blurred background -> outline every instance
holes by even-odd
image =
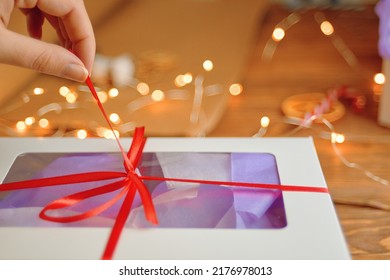
[[[252,0],[237,1],[231,0],[168,0],[163,2],[154,0],[129,0],[96,1],[88,0],[85,3],[96,33],[97,53],[92,79],[119,135],[130,136],[135,126],[147,126],[147,135],[160,136],[251,136],[257,128],[259,115],[263,110],[264,102],[274,102],[275,108],[271,114],[279,117],[282,100],[297,93],[317,92],[326,93],[331,88],[344,86],[356,88],[364,96],[370,90],[373,75],[381,70],[381,60],[376,50],[378,35],[378,19],[373,9],[376,1],[362,0],[319,1],[289,0],[260,1]],[[8,65],[0,65],[0,134],[4,136],[45,136],[112,137],[87,88],[83,85]],[[21,33],[26,33],[24,16],[16,10],[9,27]],[[233,122],[227,113],[233,111],[240,105],[246,121]],[[45,24],[43,40],[57,43],[54,30]],[[355,92],[348,102],[367,104],[370,100]],[[327,35],[320,30],[320,22],[327,22],[336,32]],[[240,104],[253,94],[260,98],[248,108]],[[275,39],[273,31],[282,26],[280,37]],[[222,123],[235,128],[226,130]],[[376,114],[371,110],[367,114]]]

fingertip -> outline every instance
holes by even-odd
[[[85,81],[89,75],[89,73],[87,69],[83,66],[78,64],[71,63],[67,65],[66,65],[61,73],[61,77],[79,82],[85,82]]]

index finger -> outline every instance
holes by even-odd
[[[92,26],[83,2],[82,0],[18,0],[14,2],[18,8],[31,8],[38,7],[43,12],[49,15],[57,17],[59,21],[61,21],[72,44],[72,52],[81,59],[87,69],[91,72],[94,59],[96,46],[95,43],[95,39]]]

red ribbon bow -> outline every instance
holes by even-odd
[[[81,183],[114,179],[121,179],[118,181],[107,184],[94,189],[79,192],[58,199],[45,206],[40,213],[40,218],[49,221],[63,223],[74,222],[90,218],[99,214],[113,205],[122,198],[125,197],[118,213],[105,249],[103,254],[102,259],[112,259],[113,254],[124,226],[129,215],[136,192],[139,192],[144,208],[146,219],[154,224],[158,223],[157,217],[150,193],[139,176],[135,171],[135,167],[139,164],[146,138],[143,137],[144,132],[144,128],[137,128],[135,132],[132,144],[126,158],[131,165],[124,164],[127,172],[92,172],[60,176],[53,177],[0,184],[1,191],[5,191],[34,188],[55,186],[69,184]],[[122,190],[112,198],[104,203],[96,207],[79,214],[68,216],[50,216],[47,212],[51,210],[63,209],[75,205],[93,197],[113,192],[122,189]]]

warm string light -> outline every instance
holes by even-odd
[[[191,111],[189,122],[194,130],[190,135],[205,136],[204,128],[207,120],[206,116],[202,110],[202,102],[204,97],[213,96],[224,93],[224,88],[219,84],[213,84],[209,85],[205,84],[206,73],[211,72],[214,68],[214,64],[212,60],[208,59],[202,62],[203,73],[200,73],[194,76],[191,72],[177,75],[174,81],[176,88],[171,90],[151,89],[147,83],[134,80],[131,84],[126,85],[137,91],[140,96],[128,103],[127,108],[130,112],[133,112],[154,104],[163,101],[167,98],[174,100],[188,100],[193,98],[193,107]],[[91,98],[86,98],[84,94],[79,93],[84,92],[88,93],[88,88],[84,85],[80,85],[76,87],[70,87],[65,85],[58,88],[58,93],[64,98],[64,102],[59,101],[43,105],[39,108],[34,116],[29,116],[23,121],[19,121],[13,129],[20,135],[68,136],[73,136],[80,139],[84,139],[85,137],[96,136],[110,139],[114,137],[108,128],[97,127],[94,122],[81,128],[70,130],[66,127],[59,127],[55,124],[55,120],[52,125],[46,115],[50,113],[60,114],[64,113],[68,110],[87,108],[86,102],[93,102]],[[128,133],[134,130],[137,125],[132,122],[124,122],[116,112],[109,115],[110,121],[117,126],[116,133]],[[119,96],[120,90],[115,87],[111,87],[106,91],[99,87],[95,87],[99,100],[103,103]],[[38,87],[22,96],[23,104],[29,103],[34,96],[45,94],[45,89]],[[233,96],[240,95],[243,91],[243,86],[239,83],[233,83],[227,87],[227,91]],[[0,113],[0,117],[3,112],[8,112],[18,109],[24,105],[18,105],[18,107],[7,108]],[[194,91],[193,97],[190,93]]]
[[[262,117],[260,121],[261,127],[266,128],[269,126],[270,122],[270,121],[269,117],[265,116],[263,117]]]
[[[320,29],[323,34],[329,38],[336,49],[348,64],[352,67],[357,67],[358,65],[358,60],[354,53],[351,50],[342,39],[341,37],[336,35],[334,27],[331,22],[329,22],[326,18],[324,13],[320,12],[316,12],[314,16],[315,19],[320,26]]]
[[[105,131],[108,129],[103,127],[98,127],[96,130],[97,135],[100,137],[104,137]]]
[[[326,19],[325,14],[321,12],[316,12],[314,15],[315,20],[316,20],[320,27],[321,33],[329,38],[334,46],[348,64],[353,67],[358,67],[358,61],[355,55],[345,43],[342,38],[336,35],[334,27],[332,23]],[[285,38],[287,30],[293,26],[301,21],[301,15],[294,11],[276,25],[273,30],[270,38],[267,42],[263,50],[262,55],[262,61],[271,61],[278,45],[281,41]],[[303,10],[302,14],[305,12]]]
[[[108,99],[108,96],[106,92],[102,90],[98,91],[97,90],[97,95],[99,99],[102,104],[106,103]]]
[[[265,116],[263,116],[260,120],[260,128],[258,132],[254,135],[251,137],[264,137],[267,132],[270,122],[270,121],[269,117]]]
[[[158,102],[160,102],[164,100],[165,96],[164,92],[160,90],[154,90],[152,93],[151,97],[153,101]]]
[[[176,87],[184,87],[186,84],[184,80],[184,75],[180,75],[182,74],[178,75],[175,79],[174,84],[175,82]]]
[[[380,102],[380,100],[383,90],[384,85],[386,81],[386,78],[384,74],[382,73],[375,73],[373,77],[373,100],[376,102]]]
[[[111,122],[115,124],[119,124],[120,122],[120,118],[118,114],[114,113],[110,114],[109,118]]]
[[[115,134],[116,136],[116,138],[120,138],[120,134],[118,130],[114,129],[114,131],[113,131],[109,129],[105,129],[103,133],[103,137],[107,139],[115,139]]]
[[[148,95],[150,90],[149,85],[145,83],[141,82],[137,84],[136,88],[138,92],[142,95]]]
[[[44,93],[44,89],[42,88],[34,88],[33,93],[36,95],[40,95]]]
[[[43,118],[39,120],[38,123],[41,128],[48,128],[49,126],[49,121],[47,119]]]
[[[195,136],[202,137],[206,134],[204,126],[205,121],[202,112],[202,106],[203,100],[205,93],[205,88],[204,84],[205,82],[205,78],[204,74],[198,74],[194,79],[194,95],[192,108],[190,116],[190,122],[192,126],[193,133]],[[214,66],[213,62],[210,60],[205,60],[203,63],[203,68],[207,73],[213,70]]]
[[[88,134],[87,135],[87,131],[85,129],[81,129],[77,131],[76,136],[78,139],[86,139]]]
[[[222,93],[219,85],[215,85],[205,86],[205,77],[203,74],[199,74],[194,77],[193,74],[188,72],[189,73],[181,74],[177,75],[174,82],[177,88],[182,88],[193,83],[194,89],[194,93],[193,104],[190,116],[190,122],[193,126],[194,131],[193,135],[199,136],[203,136],[206,134],[204,130],[204,114],[202,114],[202,104],[204,96],[210,96]],[[238,83],[234,83],[229,86],[229,93],[234,96],[241,94],[243,90],[243,86]],[[203,69],[207,72],[211,72],[214,68],[214,64],[211,60],[207,59],[202,63]],[[175,99],[181,99],[185,94],[185,92],[171,92],[171,96]]]
[[[323,124],[329,129],[329,133],[320,132],[320,135],[324,138],[329,139],[333,150],[336,155],[345,166],[356,169],[362,172],[369,178],[383,185],[387,186],[389,185],[389,181],[376,175],[367,169],[356,163],[352,162],[345,158],[342,154],[337,145],[345,143],[346,137],[341,133],[336,132],[334,126],[327,120],[320,116],[314,115],[312,114],[308,122],[311,124],[316,120],[318,120]],[[288,133],[287,136],[291,136],[300,130],[305,129],[311,128],[312,125],[308,126],[301,120],[294,118],[288,118],[286,121],[287,123],[296,125],[298,127]],[[261,126],[259,130],[253,137],[264,137],[268,128],[270,121],[268,117],[262,117],[260,122]]]
[[[77,93],[69,91],[66,95],[65,98],[67,102],[72,104],[76,102],[78,97]]]
[[[24,122],[25,122],[26,126],[30,126],[34,124],[35,122],[35,118],[33,117],[27,117]]]
[[[186,84],[190,84],[192,82],[193,78],[191,73],[187,73],[183,75],[183,82]]]
[[[18,121],[16,124],[16,128],[18,132],[23,132],[25,131],[27,126],[26,125],[24,121]]]
[[[272,34],[272,38],[275,42],[279,42],[280,41],[285,37],[285,33],[284,29],[280,27],[276,27],[273,32]]]
[[[379,85],[384,85],[386,81],[386,78],[384,74],[382,73],[377,73],[373,76],[375,77],[373,78],[375,83]]]
[[[203,75],[199,75],[195,78],[194,87],[195,85],[194,93],[193,106],[191,111],[190,120],[191,123],[196,126],[199,126],[201,111],[201,107],[204,94],[204,77]],[[199,131],[198,134],[199,135],[203,134],[203,132]]]
[[[270,39],[267,42],[263,50],[262,55],[262,60],[265,61],[271,61],[276,50],[278,44],[285,38],[287,30],[296,24],[301,20],[301,15],[300,17],[299,13],[293,12],[281,21],[275,26]]]
[[[327,20],[323,20],[320,24],[320,28],[324,35],[329,36],[333,34],[334,32],[334,28],[332,24],[328,21]]]
[[[378,73],[374,76],[373,93],[373,100],[378,103],[380,102],[383,91],[386,82],[387,83],[388,83],[388,79],[386,77],[383,73]]]
[[[243,90],[243,86],[242,85],[238,83],[236,83],[232,84],[229,88],[229,91],[231,95],[236,96],[241,94]]]
[[[389,185],[389,181],[378,176],[374,174],[365,168],[358,164],[353,162],[351,162],[344,157],[341,152],[338,148],[337,143],[344,143],[345,139],[345,137],[341,134],[336,133],[334,128],[332,124],[325,119],[321,119],[322,123],[323,123],[327,126],[331,133],[331,141],[332,147],[335,153],[345,166],[359,170],[364,173],[367,177],[383,185],[387,186]]]
[[[186,74],[181,74],[177,75],[174,81],[175,86],[181,88],[179,87],[183,87],[189,84],[193,81],[193,77],[191,73],[184,73]]]
[[[118,96],[119,94],[119,90],[116,88],[112,88],[108,91],[108,95],[110,98],[114,98]]]
[[[210,60],[205,60],[203,63],[203,67],[205,71],[212,71],[214,66],[212,61]]]
[[[70,93],[70,89],[68,87],[64,86],[63,86],[59,88],[59,94],[64,97],[65,97]]]
[[[344,143],[345,139],[345,136],[342,134],[334,132],[332,132],[331,135],[331,142],[333,143],[337,143],[339,144]]]

